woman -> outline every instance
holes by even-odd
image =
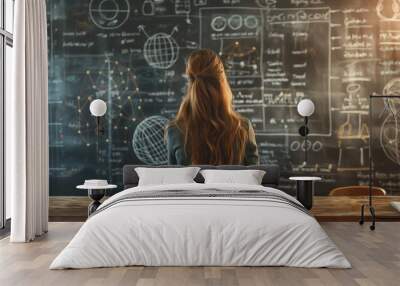
[[[212,165],[231,164],[238,164],[249,165],[258,163],[258,154],[254,131],[249,120],[245,119],[233,110],[232,101],[232,93],[226,77],[221,59],[212,51],[207,49],[197,51],[191,54],[188,60],[186,72],[189,79],[187,94],[183,99],[176,117],[169,125],[167,129],[167,143],[169,164],[188,165],[195,165],[208,164]]]

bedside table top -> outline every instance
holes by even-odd
[[[321,177],[305,176],[292,176],[294,177],[289,177],[289,180],[298,181],[319,181],[323,179]]]
[[[113,189],[118,187],[117,185],[113,185],[99,186],[80,185],[76,186],[77,189],[94,190],[98,190]]]

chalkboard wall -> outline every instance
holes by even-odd
[[[372,107],[372,134],[368,131],[369,96],[373,91],[382,94],[400,94],[400,0],[379,0],[375,1],[355,0],[171,0],[48,0],[50,152],[51,195],[78,195],[75,186],[88,178],[106,178],[117,184],[121,184],[122,165],[129,163],[166,164],[166,154],[161,131],[166,122],[175,115],[186,86],[185,60],[192,51],[201,48],[210,48],[219,53],[223,59],[233,91],[235,109],[251,120],[255,128],[262,163],[280,164],[283,174],[282,189],[292,192],[293,186],[285,177],[295,174],[309,174],[322,176],[325,180],[316,187],[319,194],[325,194],[334,186],[368,183],[369,148],[368,141],[372,137],[376,182],[394,194],[398,190],[400,161],[397,99],[387,101],[375,100]],[[317,110],[310,120],[310,143],[305,145],[297,130],[304,120],[297,114],[296,105],[303,98],[313,99]],[[96,122],[89,112],[89,103],[96,98],[104,99],[109,107],[103,122],[106,134],[97,139],[95,131]],[[302,166],[305,147],[309,152],[308,165]]]

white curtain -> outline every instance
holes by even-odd
[[[45,0],[16,0],[15,5],[14,57],[15,63],[13,77],[14,93],[7,104],[8,110],[6,116],[7,127],[6,151],[6,162],[8,170],[6,179],[11,190],[12,209],[11,214],[11,233],[10,242],[28,242],[48,231],[48,226],[48,90],[47,30],[46,15],[46,5]]]

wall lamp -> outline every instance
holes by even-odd
[[[304,125],[302,125],[299,129],[299,133],[303,138],[304,136],[304,153],[305,151],[304,157],[304,161],[303,165],[307,165],[308,137],[309,132],[308,123],[308,118],[313,114],[315,110],[315,106],[313,102],[309,99],[304,99],[299,102],[297,106],[297,110],[300,116],[304,117]]]
[[[97,99],[92,101],[89,108],[92,115],[96,117],[96,125],[97,123],[96,129],[96,133],[99,137],[99,135],[103,135],[105,131],[104,128],[101,123],[100,118],[104,116],[107,110],[107,106],[105,102],[104,101],[100,99]]]

